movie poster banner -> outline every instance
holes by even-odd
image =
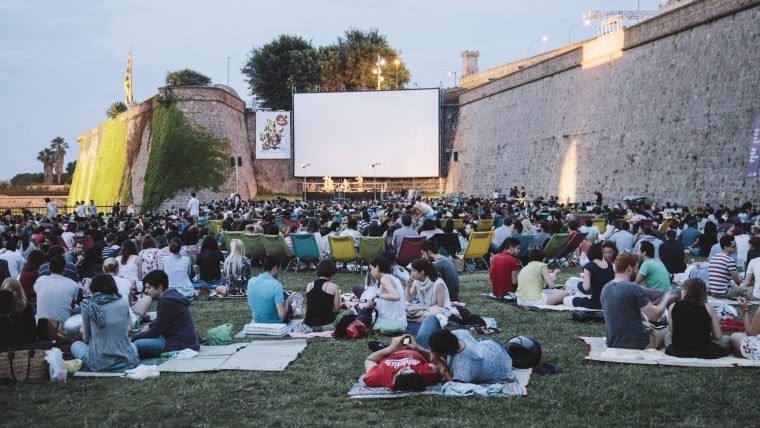
[[[753,137],[750,148],[750,153],[748,165],[746,175],[748,177],[758,177],[758,170],[760,167],[760,115],[755,120],[755,126],[753,130]]]
[[[256,159],[291,159],[291,142],[290,111],[256,111]]]

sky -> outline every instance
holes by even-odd
[[[251,0],[200,1],[194,0],[99,0],[0,0],[0,175],[2,181],[22,172],[42,172],[42,165],[35,157],[58,135],[71,145],[65,162],[76,160],[78,153],[77,136],[103,122],[109,104],[124,99],[123,83],[130,46],[133,54],[133,96],[137,103],[156,94],[168,71],[190,68],[209,76],[213,83],[225,84],[229,83],[248,104],[253,101],[241,70],[252,48],[264,45],[282,33],[302,36],[316,47],[333,43],[347,28],[377,29],[401,55],[412,75],[410,87],[451,87],[461,68],[461,51],[478,50],[480,71],[566,45],[570,30],[573,43],[596,35],[596,21],[587,27],[579,24],[585,11],[593,10],[655,10],[667,0],[338,0],[290,0],[286,2]],[[545,35],[549,40],[534,44]]]

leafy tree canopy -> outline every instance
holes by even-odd
[[[120,101],[118,101],[111,104],[106,111],[106,115],[109,119],[113,119],[121,113],[127,110],[127,107],[125,103]]]
[[[312,46],[310,42],[298,36],[286,35],[281,35],[270,42],[258,48],[253,48],[245,65],[240,71],[248,77],[248,83],[252,94],[257,96],[263,107],[274,109],[290,110],[292,106],[292,91],[294,86],[301,91],[311,90],[320,83],[320,63],[318,50]]]
[[[166,79],[166,84],[170,86],[208,86],[212,83],[210,78],[196,71],[188,69],[185,69],[172,72],[167,72]]]

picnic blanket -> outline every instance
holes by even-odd
[[[634,350],[614,348],[607,348],[605,337],[579,337],[587,346],[586,361],[592,361],[633,364],[679,366],[700,367],[760,367],[760,361],[757,361],[729,356],[717,359],[681,358],[669,356],[662,351],[653,349],[639,350]]]
[[[242,339],[248,337],[273,337],[271,336],[282,337],[293,331],[296,327],[302,323],[302,320],[291,320],[288,324],[280,323],[258,323],[252,322],[245,325],[241,331],[234,336],[235,339]]]
[[[263,371],[283,371],[307,347],[306,339],[294,339],[296,340],[268,341],[253,341],[248,344],[240,343],[223,346],[202,346],[200,352],[196,357],[185,359],[173,359],[165,362],[158,367],[161,372],[183,372],[181,373],[228,370]]]
[[[600,312],[603,310],[599,309],[594,309],[582,307],[577,307],[562,304],[558,305],[543,305],[525,306],[521,306],[527,308],[535,308],[544,311],[577,311]]]
[[[481,385],[456,382],[441,383],[428,387],[423,391],[418,393],[412,392],[394,392],[391,388],[376,387],[368,387],[363,382],[363,376],[349,389],[348,394],[351,399],[384,399],[431,395],[450,396],[467,396],[476,395],[492,397],[499,397],[527,395],[527,388],[533,369],[512,369],[515,379],[511,382]]]

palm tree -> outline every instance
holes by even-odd
[[[55,163],[55,152],[51,148],[47,148],[42,150],[38,153],[37,160],[43,163],[43,168],[44,176],[43,180],[44,184],[48,184],[52,183],[52,179],[53,171]]]
[[[57,174],[57,178],[58,184],[61,184],[61,176],[63,172],[64,164],[64,159],[66,151],[69,147],[68,143],[66,143],[62,137],[56,137],[51,141],[50,148],[54,153],[54,167]]]

